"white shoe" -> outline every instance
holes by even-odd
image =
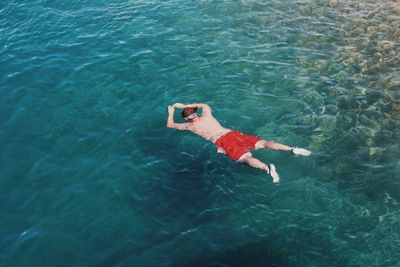
[[[290,150],[294,155],[296,155],[308,156],[312,153],[310,151],[302,148],[295,147]]]
[[[268,173],[273,179],[273,183],[279,183],[280,179],[280,178],[277,172],[276,171],[275,165],[273,164],[268,164]]]

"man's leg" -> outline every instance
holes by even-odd
[[[260,169],[267,172],[268,174],[272,176],[273,180],[274,183],[278,183],[280,178],[275,169],[275,166],[272,164],[268,164],[268,165],[253,157],[252,157],[250,153],[248,156],[243,158],[240,162],[242,162],[252,167]]]
[[[276,143],[272,141],[261,140],[257,142],[255,146],[256,149],[262,148],[266,148],[283,151],[289,151],[293,148],[286,145],[277,143]]]
[[[311,152],[307,150],[302,148],[292,147],[287,146],[287,145],[276,143],[272,141],[261,140],[257,142],[255,146],[256,149],[263,148],[269,148],[274,150],[283,151],[289,151],[296,155],[310,156]]]

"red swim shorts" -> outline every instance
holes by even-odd
[[[258,137],[249,135],[245,135],[238,131],[231,131],[226,134],[218,138],[215,143],[219,149],[223,149],[226,154],[231,158],[236,161],[240,159],[244,154],[248,153],[250,149],[255,149],[255,144],[262,139]]]

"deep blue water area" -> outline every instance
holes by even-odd
[[[397,1],[283,0],[202,1],[154,0],[69,1],[47,0],[17,1],[0,1],[0,266],[133,266],[236,267],[269,266],[400,266],[400,5]],[[208,103],[223,126],[292,146],[306,147],[314,153],[309,157],[296,157],[284,152],[257,150],[253,154],[262,161],[275,164],[281,177],[280,185],[274,185],[266,173],[231,161],[227,156],[218,154],[214,145],[191,133],[166,128],[167,106],[176,103]]]

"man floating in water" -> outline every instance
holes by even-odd
[[[274,183],[278,183],[280,179],[275,167],[274,164],[266,164],[255,158],[252,155],[249,151],[253,149],[269,148],[271,149],[283,151],[288,151],[295,155],[309,156],[311,152],[303,148],[291,147],[271,141],[267,141],[259,137],[243,134],[243,133],[222,127],[218,121],[213,117],[210,106],[206,104],[187,104],[176,103],[171,106],[168,106],[168,114],[167,127],[182,130],[189,130],[209,141],[213,142],[218,147],[218,153],[224,153],[234,160],[265,171],[272,177]],[[182,116],[188,123],[174,123],[174,114],[175,108],[183,109]],[[202,113],[199,117],[196,112],[198,108],[202,108]]]

